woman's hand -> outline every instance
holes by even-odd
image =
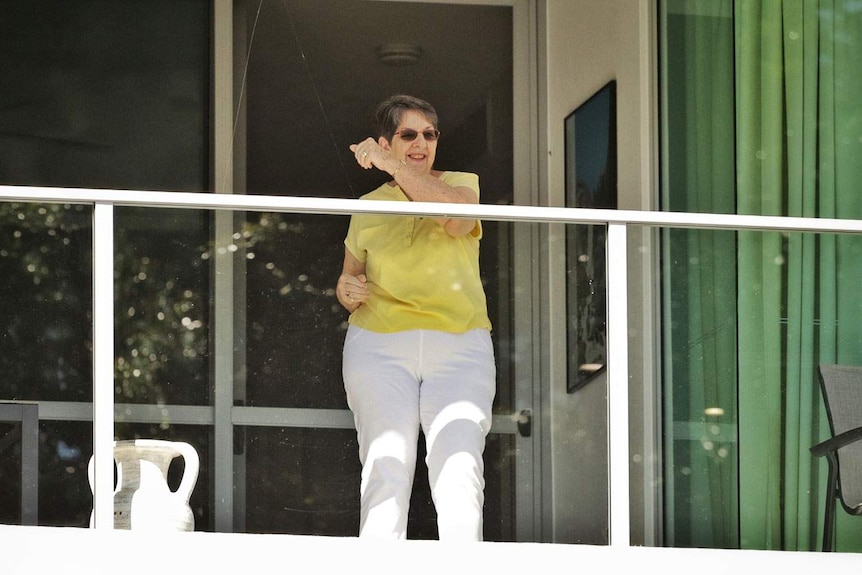
[[[396,157],[387,141],[383,138],[377,141],[370,137],[358,143],[350,145],[350,150],[354,153],[357,163],[365,169],[376,168],[391,175],[404,193],[412,201],[419,201],[474,204],[478,203],[478,197],[474,191],[465,186],[453,187],[440,180],[438,172],[423,172],[415,169],[402,159]],[[434,219],[451,237],[459,237],[471,233],[475,228],[477,220],[465,218],[436,218]]]
[[[373,167],[386,171],[384,167],[387,161],[391,161],[391,152],[382,148],[377,141],[370,137],[356,144],[350,145],[350,150],[354,152],[357,163],[362,167],[369,170]]]
[[[342,271],[337,281],[336,290],[336,296],[341,305],[351,313],[369,298],[369,291],[367,285],[367,278],[365,272],[365,264],[361,262],[345,247],[344,254],[344,261]]]
[[[337,284],[336,293],[339,302],[351,313],[368,299],[369,293],[367,286],[367,277],[363,274],[354,276],[343,272],[339,277]]]

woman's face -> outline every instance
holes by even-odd
[[[414,169],[423,173],[430,173],[436,156],[437,139],[427,140],[422,132],[435,131],[436,129],[423,114],[414,110],[405,111],[390,143],[384,138],[380,138],[379,144],[385,149],[389,149],[396,159],[403,160]],[[400,135],[403,130],[409,130],[417,133],[415,139],[409,141]]]

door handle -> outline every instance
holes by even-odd
[[[517,417],[517,426],[519,434],[523,437],[530,437],[532,432],[532,413],[530,409],[522,409]]]

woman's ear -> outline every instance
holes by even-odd
[[[389,142],[385,137],[382,136],[378,138],[378,145],[384,150],[389,151],[391,150],[391,146]]]

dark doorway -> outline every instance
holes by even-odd
[[[379,101],[395,93],[409,93],[426,99],[438,107],[442,134],[436,167],[478,172],[483,203],[511,204],[513,195],[512,128],[512,7],[358,0],[246,0],[235,5],[236,63],[238,112],[244,126],[233,145],[247,174],[244,184],[247,194],[357,198],[383,181],[379,172],[361,170],[355,163],[348,146],[370,135],[369,115]],[[342,259],[348,217],[262,214],[247,215],[245,225],[255,242],[246,266],[246,384],[242,401],[251,406],[347,410],[341,377],[341,350],[347,317],[333,295]],[[285,430],[256,428],[243,436],[246,459],[246,530],[322,534],[351,534],[358,531],[359,467],[353,433],[320,429]],[[513,388],[509,375],[509,225],[487,221],[482,242],[482,266],[492,317],[499,375],[496,413],[512,413]],[[511,540],[514,536],[514,438],[491,436],[486,453],[486,540]],[[419,463],[409,530],[411,538],[434,538],[436,530],[424,463]]]

